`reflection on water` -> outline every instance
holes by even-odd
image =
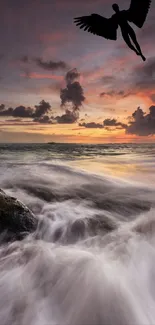
[[[16,164],[37,163],[49,164],[54,162],[57,164],[66,164],[70,166],[83,169],[95,173],[103,174],[107,173],[112,176],[139,181],[143,180],[151,183],[155,181],[155,144],[115,144],[93,145],[69,144],[0,144],[0,160],[1,164]]]
[[[111,176],[118,177],[125,179],[130,179],[141,182],[142,180],[147,182],[154,183],[155,181],[155,160],[151,157],[145,157],[145,159],[141,156],[136,155],[132,154],[132,155],[119,156],[111,157],[107,157],[95,159],[90,159],[77,161],[73,161],[67,162],[67,164],[73,167],[79,168],[84,170],[87,171],[104,175],[106,173]]]

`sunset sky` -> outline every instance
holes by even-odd
[[[0,37],[1,41],[0,60],[0,142],[46,142],[50,141],[63,142],[105,143],[110,142],[152,142],[155,138],[155,55],[154,35],[155,27],[155,2],[152,1],[151,9],[144,26],[141,30],[131,24],[134,29],[147,61],[145,62],[127,47],[123,40],[119,30],[117,42],[103,39],[78,29],[73,23],[73,18],[94,13],[109,17],[113,14],[112,5],[114,1],[108,0],[28,0],[1,0],[0,9]],[[131,0],[118,0],[121,9],[128,9]]]

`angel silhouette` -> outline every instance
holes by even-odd
[[[137,27],[142,28],[146,19],[152,0],[131,0],[130,8],[127,10],[120,10],[118,4],[113,4],[112,8],[116,13],[109,19],[104,17],[97,14],[93,14],[89,16],[78,17],[74,19],[75,24],[84,30],[107,39],[113,40],[117,40],[117,32],[118,26],[120,26],[123,38],[127,45],[132,50],[138,55],[142,57],[143,61],[147,60],[146,59],[143,54],[139,44],[137,40],[135,32],[129,24],[128,21],[134,23]],[[133,46],[132,41],[134,44]]]

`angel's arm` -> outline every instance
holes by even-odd
[[[117,31],[118,25],[117,20],[115,15],[108,19],[97,14],[91,14],[93,15],[74,18],[74,20],[75,24],[80,27],[81,30],[83,28],[84,30],[99,36],[101,36],[107,39],[114,40],[118,39],[117,38]]]
[[[146,19],[147,15],[148,14],[151,3],[152,0],[131,0],[131,2],[129,10],[126,11],[127,20],[134,23],[137,27],[141,28],[143,25]]]

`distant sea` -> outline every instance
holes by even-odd
[[[37,216],[39,220],[39,225],[37,231],[21,242],[17,242],[0,248],[0,325],[131,325],[155,325],[155,144],[115,144],[97,145],[61,144],[52,143],[50,144],[0,144],[0,188],[10,195],[16,197],[27,205]]]

